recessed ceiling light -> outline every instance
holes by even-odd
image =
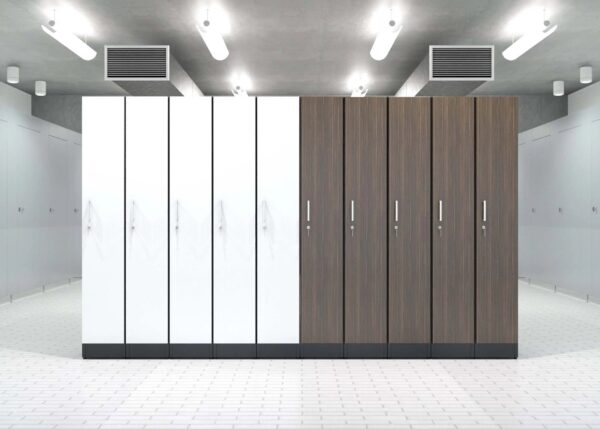
[[[216,60],[220,61],[224,60],[229,56],[229,52],[222,35],[217,26],[216,23],[210,20],[208,14],[208,10],[207,10],[205,19],[202,20],[201,23],[196,26],[212,57]]]
[[[351,92],[351,97],[363,97],[367,94],[368,90],[369,77],[366,73],[356,72],[349,78],[347,84],[348,88]]]
[[[564,94],[564,81],[560,80],[553,82],[553,95],[556,96],[563,96]]]
[[[246,74],[242,73],[238,73],[233,75],[231,80],[232,84],[232,94],[235,96],[248,96],[247,92],[251,86],[251,82],[249,78]]]
[[[35,81],[35,95],[38,96],[46,96],[46,81]]]
[[[377,35],[370,52],[371,57],[376,61],[380,61],[386,58],[390,51],[399,33],[402,29],[402,25],[400,24],[395,16],[394,10],[390,10],[388,17],[380,26]]]
[[[582,66],[584,67],[580,67],[580,82],[584,84],[588,84],[592,82],[593,78],[593,71],[591,66]]]
[[[508,47],[504,50],[502,54],[504,58],[510,61],[515,60],[556,31],[558,25],[551,25],[547,17],[545,10],[533,10],[512,21],[518,21],[518,25],[514,23],[508,26],[514,29],[519,28],[521,36]]]
[[[20,71],[18,66],[8,66],[7,69],[7,82],[11,84],[18,84],[20,80]]]

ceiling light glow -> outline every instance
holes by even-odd
[[[206,10],[206,17],[196,27],[208,49],[211,55],[215,60],[222,61],[226,59],[229,55],[229,52],[224,40],[221,29],[223,25],[219,25],[219,21],[213,18],[209,19],[209,12]]]
[[[232,85],[232,94],[235,96],[244,96],[242,97],[249,96],[247,92],[251,87],[251,82],[248,76],[244,73],[238,73],[233,75],[231,79]]]
[[[348,79],[347,84],[348,89],[351,91],[351,97],[363,97],[367,94],[368,90],[369,77],[366,73],[356,72]]]
[[[371,49],[370,54],[373,59],[377,61],[380,61],[386,58],[390,51],[399,33],[403,27],[399,22],[397,17],[397,13],[392,8],[389,12],[385,21],[380,24],[377,35]]]
[[[554,32],[556,31],[557,25],[552,26],[548,24],[547,26],[533,30],[523,35],[505,50],[504,50],[502,54],[504,58],[510,61],[514,61],[526,52],[535,46]]]
[[[77,55],[83,59],[89,61],[95,58],[97,54],[95,50],[93,49],[74,34],[54,23],[54,25],[41,25],[43,31]]]

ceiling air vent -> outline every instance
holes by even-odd
[[[169,46],[164,45],[162,46],[105,46],[105,80],[122,81],[162,81],[169,80],[169,61],[170,55]]]
[[[442,46],[431,44],[429,54],[430,81],[487,81],[494,80],[494,46],[454,46],[448,45]]]

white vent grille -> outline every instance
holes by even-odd
[[[437,46],[431,45],[429,54],[430,76],[430,80],[435,81],[487,81],[494,80],[494,46]]]
[[[169,46],[105,46],[105,80],[122,81],[160,81],[169,80],[169,63],[170,53]]]

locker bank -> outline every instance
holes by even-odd
[[[599,0],[0,0],[0,429],[196,429],[431,429],[600,428],[600,51]]]

